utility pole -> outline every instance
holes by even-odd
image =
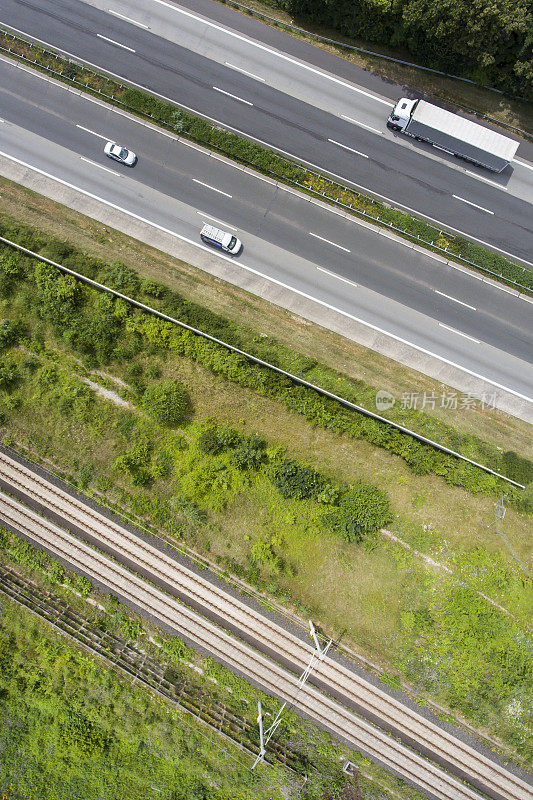
[[[500,502],[494,504],[494,517],[493,522],[489,524],[489,528],[494,524],[496,534],[500,537],[514,560],[518,563],[527,576],[531,579],[531,574],[527,566],[516,554],[510,543],[507,535],[500,527],[500,522],[505,519],[506,509],[504,502],[506,496],[502,494]]]
[[[260,701],[258,703],[258,715],[257,720],[259,728],[260,742],[260,750],[252,767],[254,770],[258,763],[264,762],[264,757],[266,753],[266,746],[281,723],[282,719],[282,714],[287,704],[287,700],[283,703],[272,723],[265,732],[263,728],[262,709]],[[314,641],[315,647],[313,651],[309,662],[299,679],[297,685],[296,695],[306,682],[313,668],[325,658],[331,646],[333,640],[331,638],[323,648],[319,642],[313,622],[310,619],[309,623],[310,629],[310,633]]]

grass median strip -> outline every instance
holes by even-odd
[[[146,90],[131,87],[53,52],[5,31],[0,31],[0,49],[12,57],[20,59],[70,85],[78,86],[83,90],[150,120],[156,124],[172,130],[179,135],[283,182],[296,186],[302,191],[343,208],[346,212],[360,216],[399,235],[481,272],[489,277],[528,293],[533,292],[533,272],[518,264],[462,236],[445,231],[336,182],[270,150],[259,144],[179,107],[178,100],[174,103],[155,97]]]

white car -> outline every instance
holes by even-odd
[[[108,157],[126,165],[132,167],[137,163],[137,156],[133,151],[129,150],[114,142],[110,141],[105,144],[104,151]]]

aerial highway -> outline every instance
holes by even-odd
[[[1,156],[45,174],[92,197],[170,231],[179,238],[202,247],[198,234],[203,222],[213,222],[234,231],[245,244],[244,253],[232,262],[242,270],[258,273],[277,283],[386,333],[488,381],[496,389],[504,389],[527,401],[533,396],[531,304],[528,299],[510,294],[504,287],[494,286],[388,237],[351,218],[346,219],[332,210],[190,145],[74,92],[28,70],[0,60]],[[106,139],[116,140],[138,153],[140,162],[132,170],[106,159],[103,150]]]
[[[309,641],[278,623],[210,577],[192,569],[157,542],[124,525],[94,503],[90,504],[46,473],[2,451],[0,455],[0,519],[98,581],[193,640],[263,685],[269,672],[278,677],[265,683],[271,692],[289,700],[306,713],[314,706],[314,717],[324,724],[326,716],[320,705],[329,709],[331,730],[361,747],[433,796],[473,800],[479,796],[412,751],[418,751],[494,799],[525,800],[530,793],[526,775],[505,767],[501,760],[472,742],[458,737],[452,730],[349,668],[332,654],[315,664],[308,684],[299,688],[291,672],[299,675],[310,662],[313,651]],[[352,709],[391,733],[397,738],[383,738],[382,732],[347,709]],[[241,641],[232,640],[222,629],[233,632]],[[201,639],[197,636],[200,629],[205,632]]]
[[[328,54],[322,54],[320,69],[303,58],[314,59],[310,45],[297,59],[282,50],[293,47],[293,39],[267,29],[269,38],[276,38],[277,47],[266,45],[209,18],[209,5],[202,4],[203,14],[164,0],[87,0],[4,0],[0,12],[0,23],[143,88],[174,101],[195,112],[289,154],[400,207],[410,209],[531,265],[533,261],[533,235],[531,205],[533,198],[533,148],[526,142],[520,145],[515,162],[499,175],[466,165],[452,157],[388,131],[385,124],[392,103],[404,91],[373,80],[371,89],[356,84],[356,67],[353,79],[336,77],[337,68],[346,73],[351,66]],[[263,35],[259,23],[254,23],[257,36]],[[238,25],[241,16],[234,13]]]

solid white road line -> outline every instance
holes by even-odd
[[[253,73],[247,71],[243,69],[228,62],[225,62],[225,65],[239,72],[262,82],[265,82],[265,78],[259,76]]]
[[[80,155],[80,159],[83,161],[110,173],[117,177],[122,177],[122,175],[114,170],[99,164],[85,157],[81,156]]]
[[[528,164],[525,162],[521,160],[517,159],[513,159],[513,163],[516,163],[528,169],[533,170],[533,164]]]
[[[229,198],[232,198],[232,195],[225,192],[219,189],[201,181],[193,178],[192,181],[204,187],[216,192]]]
[[[348,253],[352,252],[350,250],[336,243],[322,237],[312,232],[309,232],[309,235],[326,243],[346,252]]]
[[[108,9],[108,13],[115,16],[120,18],[130,23],[145,29],[149,29],[148,25],[141,23],[133,19],[111,9]]]
[[[378,129],[361,122],[345,115],[341,113],[340,117],[345,120],[371,131],[382,135],[383,132]]]
[[[235,100],[243,103],[249,106],[253,106],[253,103],[237,96],[216,86],[211,87],[216,91],[225,95]]]
[[[449,326],[443,323],[439,322],[438,325],[443,328],[460,336],[470,340],[475,343],[480,344],[481,342],[473,337],[468,335]]]
[[[370,157],[369,156],[361,152],[341,143],[334,140],[328,138],[329,142],[338,146],[346,150],[368,159]]]
[[[357,287],[359,285],[354,282],[339,275],[331,271],[317,266],[317,270],[325,273],[332,277],[333,277],[345,283],[352,285],[353,287]]]
[[[462,305],[472,310],[477,311],[477,309],[471,305],[455,298],[438,290],[434,289],[434,292],[441,296],[442,296],[457,303]]]
[[[454,194],[453,193],[452,197],[458,200],[476,208],[484,212],[489,214],[494,215],[494,212],[488,209],[474,203],[466,199],[461,197]]]
[[[350,186],[354,186],[366,192],[375,197],[385,201],[398,208],[420,216],[455,233],[477,242],[489,248],[533,267],[533,263],[527,260],[463,231],[408,206],[398,201],[376,192],[371,187],[366,187],[335,173],[328,173],[333,177],[345,182]],[[283,154],[319,170],[324,168],[309,161],[244,132],[226,123],[221,122],[191,107],[180,103],[180,107],[214,123]],[[109,70],[104,67],[89,61],[45,41],[33,36],[32,39],[48,47],[53,48],[96,69],[105,70],[109,75],[169,102],[176,104],[175,100],[150,89]],[[19,65],[9,61],[11,65],[18,67],[51,83],[56,83],[42,74],[34,72],[23,65]],[[10,29],[24,36],[29,34],[6,23],[1,23]],[[72,91],[70,87],[57,84],[68,91]],[[160,2],[160,0],[153,0],[153,2]],[[0,60],[7,60],[2,57]],[[86,99],[90,99],[87,95]]]
[[[97,33],[97,37],[123,49],[127,50],[133,53],[137,52],[133,49],[133,48],[111,39],[101,34]]]
[[[342,80],[287,55],[237,33],[204,18],[176,6],[163,0],[151,0],[154,2],[171,9],[176,12],[195,20],[207,26],[217,30],[229,36],[277,57],[278,58],[322,77],[346,88],[366,96],[380,103],[391,106],[391,101],[379,98],[370,93]]]
[[[516,391],[433,352],[354,315],[268,275],[239,261],[238,267],[272,283],[333,311],[362,325],[387,336],[420,352],[435,358],[441,362],[492,385],[528,402],[533,402],[533,398]],[[153,221],[139,215],[103,198],[49,173],[25,161],[0,150],[0,156],[18,164],[100,203],[163,232],[213,255],[214,254],[231,264],[235,265],[233,258],[167,228]]]
[[[224,226],[230,230],[236,231],[239,230],[230,225],[226,222],[217,218],[214,217],[208,214],[205,214],[201,211],[199,211],[195,212],[202,217],[202,218],[214,221],[224,225]]]
[[[145,122],[120,110],[113,106],[109,106],[105,102],[87,95],[83,99],[94,103],[106,109],[125,117],[131,121],[149,128],[159,134],[176,141],[180,138],[176,135],[173,135],[164,131],[152,123]],[[43,74],[31,70],[24,65],[9,61],[7,61],[10,66],[21,69],[29,73],[38,78],[50,83],[54,83],[57,87],[69,92],[73,92],[78,94],[78,92],[63,84],[55,82]],[[442,225],[442,222],[426,215],[421,212],[403,205],[384,196],[375,193],[375,196],[378,196],[394,205],[405,208],[405,209],[421,216],[437,224]],[[484,279],[474,272],[460,266],[460,265],[449,262],[449,266],[465,273],[471,278],[480,281]],[[492,247],[482,240],[477,238],[460,230],[448,225],[446,227],[455,232],[489,247]],[[356,217],[348,217],[343,213],[338,211],[333,207],[324,206],[325,209],[329,211],[345,218],[350,219],[357,224],[362,224]],[[187,142],[186,140],[181,140],[180,143],[204,153],[205,149],[191,142]],[[501,249],[493,246],[492,249],[496,250],[510,257],[517,258],[515,255]],[[275,182],[264,176],[257,174],[256,179],[262,180],[271,184],[274,184]],[[280,184],[279,188],[299,196],[299,194],[288,187]],[[505,288],[500,285],[496,285],[494,288],[513,294],[513,292]],[[231,163],[230,162],[211,153],[211,157],[215,157],[227,164]],[[398,239],[398,243],[411,247],[409,242]],[[439,261],[436,256],[428,251],[424,254]],[[529,302],[533,302],[528,298],[520,294],[520,298]],[[241,166],[236,164],[232,164],[233,168],[242,170]],[[529,262],[523,259],[520,259],[525,263],[533,267],[533,262]],[[144,90],[143,85],[135,84],[133,84]],[[319,201],[312,198],[311,201],[317,204]],[[266,142],[256,139],[258,141],[269,146]],[[371,191],[364,187],[358,186],[364,190]],[[164,99],[170,99],[163,96],[163,95],[158,95]],[[231,129],[239,133],[238,129],[233,128]],[[0,57],[1,61],[7,60],[2,57]],[[211,121],[216,122],[213,118],[209,118]],[[312,162],[306,162],[312,166],[316,166],[310,163]],[[348,182],[353,185],[357,185],[352,182]],[[189,108],[188,110],[198,113]],[[342,179],[342,176],[335,176],[338,177]],[[15,30],[12,26],[8,26]],[[230,128],[232,126],[225,126]],[[318,169],[320,167],[314,167]]]
[[[93,135],[106,141],[114,141],[114,140],[102,135],[95,132],[81,125],[77,124],[76,123],[76,127]]]

